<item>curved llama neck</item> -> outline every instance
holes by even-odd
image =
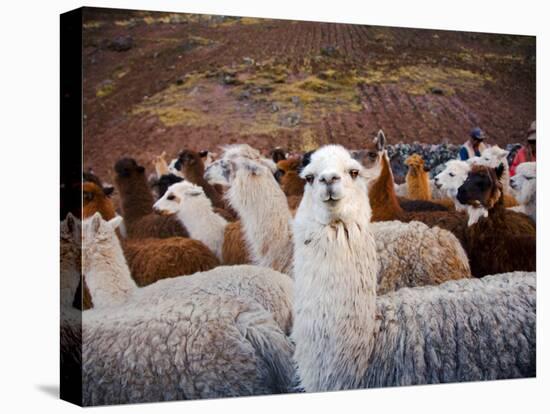
[[[120,194],[122,215],[127,225],[131,225],[134,221],[138,220],[142,217],[153,213],[153,209],[154,199],[144,174],[127,178],[117,178],[116,183]]]
[[[292,217],[289,211],[287,200],[285,195],[275,180],[271,172],[260,168],[254,174],[245,168],[239,168],[227,193],[230,204],[239,214],[244,231],[245,237],[252,256],[253,264],[268,267],[286,274],[290,274],[292,261],[292,234],[290,225]]]
[[[312,202],[306,195],[297,212],[294,223],[294,275],[295,283],[294,306],[295,317],[292,336],[296,344],[295,357],[302,386],[309,392],[356,388],[361,386],[373,347],[375,334],[377,256],[375,243],[369,227],[370,215],[367,197],[363,201],[354,199],[356,215],[353,219],[332,221],[326,225],[312,218]]]
[[[381,158],[381,166],[379,176],[370,184],[368,194],[372,212],[371,222],[397,219],[403,212],[400,206],[395,192],[393,175],[389,161],[386,153],[384,152]]]
[[[91,240],[89,247],[84,239],[84,274],[86,282],[94,303],[94,308],[102,308],[120,305],[128,301],[138,288],[132,277],[117,236],[114,232],[111,238],[99,239]]]
[[[177,215],[181,223],[187,228],[190,238],[198,240],[202,242],[222,261],[222,250],[226,225],[227,221],[213,211],[211,201],[204,196],[202,197],[198,196],[193,202],[184,202]]]

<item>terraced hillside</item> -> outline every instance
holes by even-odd
[[[533,37],[307,22],[94,9],[86,9],[84,25],[84,56],[85,164],[107,179],[116,160],[123,155],[131,155],[147,165],[153,155],[164,151],[173,156],[183,147],[215,150],[218,144],[245,142],[266,151],[278,145],[293,151],[304,151],[329,142],[336,142],[357,149],[381,127],[391,142],[461,143],[475,124],[486,130],[490,142],[502,145],[523,140],[525,129],[535,117],[535,41]]]

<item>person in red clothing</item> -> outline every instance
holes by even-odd
[[[522,163],[527,162],[536,161],[536,123],[537,122],[533,121],[527,133],[527,145],[522,146],[522,147],[517,153],[510,167],[510,176],[515,176],[517,166]]]

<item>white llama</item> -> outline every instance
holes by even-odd
[[[516,174],[510,179],[510,185],[514,193],[515,197],[520,204],[520,206],[510,208],[513,210],[524,213],[531,217],[536,223],[536,162],[526,162],[519,165],[516,170]]]
[[[377,258],[375,242],[370,230],[370,209],[361,177],[361,167],[343,147],[330,145],[320,149],[312,155],[311,163],[300,173],[307,183],[303,199],[296,214],[294,225],[294,274],[295,283],[293,339],[296,345],[295,355],[301,384],[307,392],[383,386],[523,377],[535,376],[536,368],[535,274],[518,272],[476,279],[465,279],[428,287],[405,288],[377,298],[376,287]]]

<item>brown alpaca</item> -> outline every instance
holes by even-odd
[[[431,200],[432,196],[429,181],[429,174],[427,173],[424,161],[419,154],[413,154],[406,159],[405,163],[409,168],[406,176],[407,190],[407,195],[409,199],[418,200]]]
[[[175,218],[170,216],[162,216],[154,213],[152,208],[154,200],[146,179],[144,167],[137,164],[136,160],[129,158],[124,158],[115,163],[115,173],[116,171],[115,183],[119,192],[121,200],[121,211],[123,216],[128,238],[156,238],[179,237],[187,237],[188,233],[184,226]]]
[[[121,241],[124,253],[129,266],[132,277],[138,286],[145,286],[162,279],[192,274],[197,272],[210,270],[220,264],[215,255],[201,241],[178,237],[174,238],[129,240]]]
[[[105,220],[109,220],[115,217],[116,213],[112,202],[105,193],[103,188],[100,188],[95,182],[84,182],[82,187],[83,195],[83,219],[93,216],[94,212],[99,212]]]
[[[232,223],[228,223],[225,229],[224,236],[224,240],[222,250],[223,261],[224,265],[230,265],[249,264],[251,263],[250,256],[243,232],[242,230],[240,220]]]
[[[479,219],[468,227],[466,231],[466,243],[472,274],[477,277],[481,277],[485,275],[515,271],[536,271],[536,227],[534,222],[526,215],[509,210],[504,206],[503,186],[500,180],[502,176],[503,167],[492,168],[485,166],[478,166],[474,165],[468,175],[467,179],[458,191],[457,198],[463,204],[468,205],[470,217],[480,212]]]
[[[303,196],[305,181],[299,175],[299,170],[302,160],[298,157],[293,157],[288,159],[282,160],[277,163],[280,186],[287,197],[294,196]]]
[[[369,190],[369,199],[372,210],[372,215],[371,222],[380,221],[399,220],[405,222],[416,220],[424,223],[431,227],[436,225],[453,233],[465,248],[465,231],[467,224],[467,218],[465,214],[454,211],[405,211],[400,206],[395,192],[393,176],[387,154],[383,154],[382,158],[380,175],[370,183]]]

